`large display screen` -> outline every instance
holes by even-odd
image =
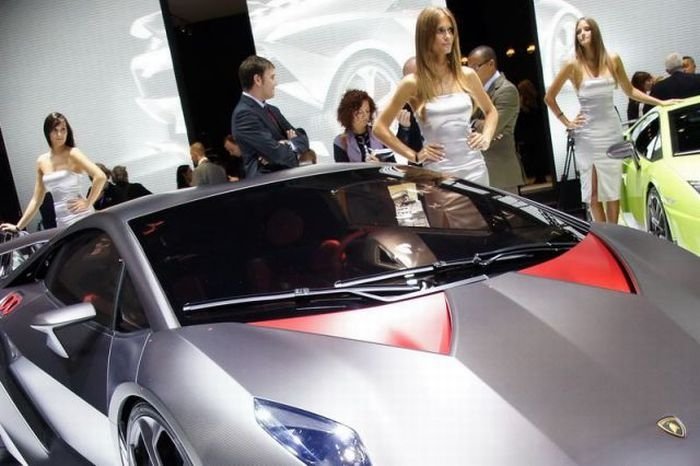
[[[100,162],[111,168],[116,165],[126,165],[131,181],[141,183],[154,193],[176,188],[176,166],[189,162],[188,141],[170,53],[158,0],[89,1],[59,0],[48,2],[41,0],[5,0],[0,3],[0,68],[2,72],[0,83],[0,121],[20,202],[24,208],[31,197],[36,177],[36,159],[49,149],[43,133],[43,120],[50,112],[59,111],[67,117],[74,131],[76,145],[94,162]],[[85,177],[86,191],[90,181]]]
[[[402,75],[402,67],[406,60],[414,55],[414,35],[417,16],[424,7],[432,5],[445,7],[444,1],[417,0],[360,0],[356,1],[334,0],[304,0],[296,2],[282,2],[274,0],[247,0],[248,8],[257,54],[269,59],[275,64],[278,82],[274,102],[294,126],[305,128],[310,138],[312,148],[318,153],[320,162],[332,161],[332,140],[342,130],[336,119],[336,110],[342,96],[347,89],[359,89],[367,91],[374,99],[379,109],[385,105]]]
[[[535,11],[545,88],[549,86],[564,62],[574,56],[575,25],[578,18],[585,16],[595,19],[600,27],[606,50],[620,54],[630,80],[635,71],[646,71],[655,76],[665,76],[664,61],[668,53],[675,52],[700,58],[700,48],[695,33],[697,26],[697,6],[692,0],[679,0],[672,2],[632,2],[628,1],[612,2],[604,0],[534,0]],[[561,176],[566,152],[566,139],[565,128],[550,111],[549,118],[557,175]],[[557,99],[562,109],[569,118],[576,117],[579,107],[575,89],[569,82],[562,90]],[[626,120],[627,97],[619,87],[614,94],[615,104],[622,121]]]

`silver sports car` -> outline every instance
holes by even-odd
[[[304,167],[230,185],[196,188],[144,198],[97,213],[59,233],[0,283],[0,438],[5,449],[0,455],[24,464],[233,465],[510,465],[697,464],[700,448],[700,320],[699,259],[672,244],[624,227],[588,224],[528,200],[421,169],[389,165],[339,164]]]

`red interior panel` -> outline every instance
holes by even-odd
[[[443,292],[408,300],[364,309],[251,323],[252,325],[327,335],[385,344],[399,347],[447,354],[450,348],[451,336],[451,322],[449,309]]]
[[[617,260],[604,243],[592,234],[589,233],[578,245],[565,253],[551,260],[522,270],[521,273],[542,277],[567,281],[629,293],[632,291],[625,272]]]

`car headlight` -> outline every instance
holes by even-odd
[[[344,425],[327,418],[289,406],[280,404],[263,399],[255,398],[255,414],[258,424],[278,442],[303,462],[308,465],[349,466],[370,466],[371,464],[364,445],[355,431]]]
[[[692,180],[690,181],[688,181],[691,186],[699,193],[700,193],[700,181],[696,181]]]

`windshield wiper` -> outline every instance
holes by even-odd
[[[311,298],[327,297],[341,300],[344,296],[359,297],[382,302],[391,302],[403,299],[410,294],[420,292],[426,288],[426,283],[417,283],[415,284],[407,284],[345,288],[341,289],[335,288],[324,288],[318,289],[300,288],[290,291],[252,295],[186,304],[182,307],[184,312],[189,312],[207,310],[222,307],[246,304],[260,304],[287,301],[305,301]]]
[[[415,285],[421,283],[420,277],[435,275],[452,271],[478,269],[480,272],[495,263],[513,260],[532,258],[543,253],[549,255],[569,249],[579,243],[576,242],[545,242],[524,245],[512,246],[475,254],[470,258],[436,262],[429,265],[420,266],[376,274],[353,279],[336,281],[334,285],[337,288],[353,287],[359,285],[381,282],[399,278],[403,278],[407,284]]]
[[[386,272],[354,279],[337,281],[332,288],[321,288],[317,289],[299,288],[289,291],[251,295],[184,304],[183,312],[193,312],[247,304],[273,304],[277,302],[293,301],[305,305],[309,299],[326,298],[339,301],[359,298],[386,303],[401,300],[435,286],[421,277],[438,275],[447,272],[478,269],[480,274],[459,281],[465,283],[480,281],[486,278],[481,272],[493,264],[506,261],[531,258],[544,253],[551,254],[569,249],[579,243],[573,242],[546,242],[515,246],[474,254],[471,258],[437,262],[427,265]],[[385,285],[369,285],[376,282],[388,281],[394,279],[403,279],[404,283]]]

